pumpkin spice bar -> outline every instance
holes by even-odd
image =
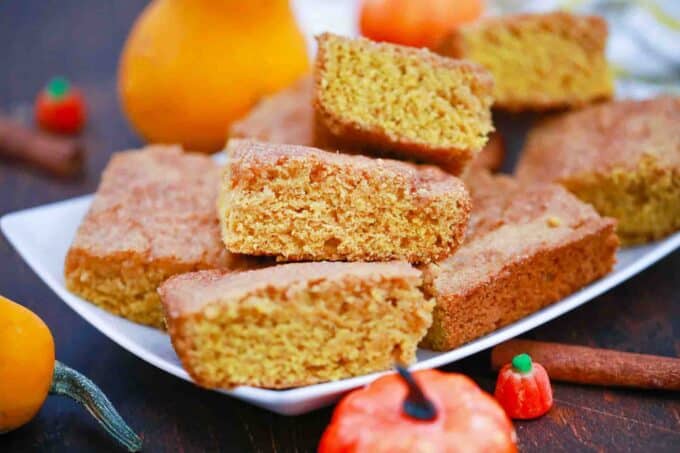
[[[231,125],[229,136],[233,138],[248,138],[267,142],[313,146],[313,123],[314,113],[312,105],[313,78],[309,75],[300,79],[289,87],[262,100],[245,116]]]
[[[230,252],[254,255],[271,255],[285,261],[344,261],[382,261],[398,259],[416,263],[429,262],[453,253],[462,240],[470,209],[469,197],[461,181],[435,167],[415,165],[403,162],[340,154],[302,146],[265,143],[232,139],[228,146],[228,159],[223,176],[218,203],[218,210],[224,243]]]
[[[65,261],[65,280],[69,290],[111,312],[137,322],[160,328],[164,325],[160,303],[156,289],[160,283],[175,274],[201,269],[238,267],[242,262],[225,250],[220,239],[218,221],[214,210],[220,171],[209,157],[184,152],[177,146],[150,146],[142,150],[116,153],[103,173],[101,183],[90,208],[78,230]]]
[[[318,37],[318,50],[315,68],[314,108],[316,113],[315,132],[318,145],[325,148],[353,149],[368,153],[387,154],[444,165],[458,174],[469,161],[473,159],[486,143],[488,134],[493,130],[491,112],[493,80],[490,74],[480,66],[470,62],[442,57],[427,50],[374,42],[364,38],[351,39],[329,34],[323,34]]]
[[[301,79],[289,87],[260,101],[246,116],[232,124],[230,131],[230,138],[249,138],[272,143],[294,144],[308,146],[315,146],[314,133],[314,110],[312,106],[313,88],[313,79],[311,75]],[[488,142],[471,163],[471,167],[480,167],[495,171],[501,167],[505,154],[505,149],[503,141],[498,132],[493,132],[489,138]],[[457,163],[450,170],[445,166],[439,165],[446,171],[455,172],[459,170]],[[356,154],[355,150],[343,149],[342,152]],[[331,146],[330,151],[336,151],[338,147]]]
[[[499,171],[503,165],[506,154],[506,148],[504,136],[500,132],[496,131],[489,136],[489,140],[484,147],[474,159],[467,168],[475,170],[481,170],[485,169],[494,172]],[[449,171],[446,167],[442,167],[445,171]]]
[[[430,324],[433,302],[425,299],[420,289],[421,273],[406,262],[368,263],[340,263],[320,262],[284,264],[259,270],[228,274],[217,271],[204,271],[176,276],[164,283],[159,289],[173,345],[185,368],[198,384],[208,387],[231,387],[237,385],[250,385],[271,388],[286,388],[345,378],[388,369],[396,363],[408,364],[414,360],[417,346]]]
[[[616,222],[612,219],[600,217],[591,206],[581,202],[558,185],[540,184],[524,187],[509,177],[491,175],[481,172],[472,172],[466,179],[474,205],[466,241],[454,255],[424,267],[425,293],[436,300],[432,326],[423,342],[424,347],[436,350],[449,350],[503,327],[563,298],[612,270],[619,240],[614,231]]]
[[[660,238],[680,229],[680,97],[662,97],[643,101],[617,101],[590,107],[581,111],[567,114],[541,122],[530,131],[517,170],[518,177],[527,181],[547,181],[559,183],[582,200],[593,205],[600,214],[618,219],[618,234],[626,245]]]
[[[606,59],[607,24],[602,17],[574,15],[564,12],[553,12],[542,14],[521,14],[487,18],[459,28],[443,41],[438,51],[444,55],[472,60],[486,67],[494,76],[494,107],[514,111],[581,107],[586,104],[611,98],[613,94],[613,78]]]

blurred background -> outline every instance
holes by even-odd
[[[609,28],[608,57],[613,65],[618,77],[617,92],[618,97],[648,97],[660,92],[680,93],[680,2],[674,0],[485,0],[483,15],[490,15],[521,12],[541,12],[559,9],[602,15],[608,20]],[[327,30],[352,35],[359,33],[357,18],[361,2],[357,0],[293,0],[293,4],[301,26],[309,36]],[[309,48],[313,51],[313,40],[309,39]]]
[[[72,0],[6,0],[0,3],[0,110],[25,123],[31,123],[34,97],[52,76],[64,76],[82,89],[89,111],[90,120],[83,137],[85,141],[106,143],[110,151],[123,149],[139,145],[142,141],[128,126],[120,109],[116,87],[119,61],[123,47],[136,19],[148,3],[136,0],[99,0],[95,2]],[[487,15],[523,11],[543,11],[559,8],[604,15],[609,23],[608,57],[617,76],[617,97],[643,98],[662,92],[680,92],[680,2],[669,0],[560,0],[487,0],[481,1],[453,2],[459,10],[466,4],[481,5],[481,15]],[[360,0],[294,0],[288,1],[257,0],[240,4],[264,10],[273,8],[274,3],[289,3],[311,54],[314,50],[313,35],[327,30],[352,36],[359,33]],[[219,7],[220,2],[196,0],[194,4],[207,11]],[[392,17],[401,18],[408,24],[413,11],[405,10]],[[241,23],[248,20],[242,6],[234,9],[235,16],[242,15]],[[205,51],[197,39],[196,53]],[[161,25],[172,34],[172,24]],[[167,0],[175,4],[186,0]],[[196,94],[200,93],[201,87],[196,85]],[[160,80],[150,84],[162,84]]]

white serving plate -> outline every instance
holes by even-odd
[[[151,364],[182,379],[191,380],[180,364],[166,333],[139,325],[107,313],[66,290],[63,275],[64,258],[76,231],[92,200],[89,195],[4,215],[0,221],[1,228],[9,241],[41,279],[68,305],[97,329],[124,348]],[[528,317],[477,340],[449,352],[439,353],[422,349],[418,351],[418,361],[411,368],[418,369],[438,367],[471,355],[514,337],[551,320],[581,305],[643,270],[680,246],[680,231],[662,241],[620,251],[614,272],[574,294]],[[222,392],[237,398],[281,414],[293,415],[303,413],[330,404],[346,391],[366,384],[383,373],[376,373],[349,379],[287,390],[270,390],[244,386]]]

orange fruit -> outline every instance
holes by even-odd
[[[149,142],[180,143],[187,149],[210,152],[221,149],[224,145],[230,123],[246,113],[260,98],[288,86],[308,70],[309,62],[304,38],[297,27],[288,0],[153,0],[134,24],[121,56],[119,68],[119,94],[123,109],[134,128]]]
[[[0,296],[0,434],[18,428],[32,419],[39,410],[46,398],[51,385],[55,363],[55,347],[51,332],[42,320],[27,308]]]

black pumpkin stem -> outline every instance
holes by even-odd
[[[437,416],[437,412],[434,405],[424,394],[422,390],[406,367],[398,365],[396,367],[399,374],[408,386],[409,392],[403,403],[403,412],[410,417],[423,421],[433,421]]]
[[[142,441],[131,428],[127,425],[101,390],[90,380],[78,372],[56,360],[50,394],[67,396],[82,404],[107,432],[120,443],[130,452],[139,452],[142,447]]]

